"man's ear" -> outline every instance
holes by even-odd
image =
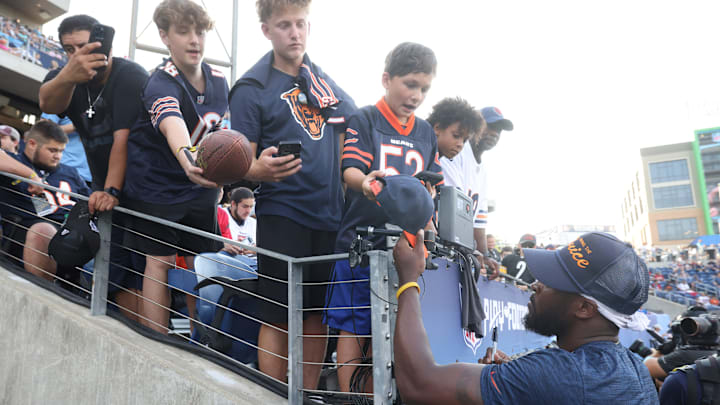
[[[266,23],[262,23],[261,26],[261,30],[266,39],[270,39],[270,28],[268,24]]]
[[[596,304],[580,296],[573,304],[575,308],[575,316],[581,319],[589,319],[593,317],[598,311]]]

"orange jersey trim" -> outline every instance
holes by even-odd
[[[381,113],[385,118],[391,125],[400,135],[407,136],[411,133],[414,127],[415,119],[415,115],[413,114],[408,118],[407,124],[402,124],[397,117],[390,108],[383,97],[376,104],[376,106]]]
[[[349,159],[354,159],[359,161],[365,164],[368,168],[373,164],[362,157],[350,152],[345,152],[342,156],[342,160]]]
[[[371,154],[367,152],[363,151],[356,147],[352,146],[345,146],[343,150],[344,153],[351,152],[355,152],[365,157],[371,161],[373,161],[375,157]]]

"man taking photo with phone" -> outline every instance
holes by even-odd
[[[39,92],[39,104],[43,112],[70,118],[82,140],[92,177],[92,192],[88,204],[91,212],[110,210],[120,202],[120,195],[124,180],[127,157],[127,142],[130,130],[142,108],[139,97],[149,74],[139,65],[126,59],[113,57],[111,53],[113,28],[98,24],[98,20],[86,15],[74,15],[63,20],[58,29],[60,43],[70,59],[65,66],[49,72]],[[111,281],[139,291],[143,279],[111,265]],[[135,296],[128,292],[119,292],[117,299],[124,296],[128,301],[122,305],[134,310]],[[127,263],[130,259],[116,256],[130,253],[121,248],[112,253],[114,263]],[[123,237],[121,228],[113,227],[112,242],[120,243]],[[95,29],[95,38],[102,38],[104,42],[91,42],[91,33]],[[122,217],[115,216],[114,223],[122,222]],[[96,52],[103,49],[106,54]]]

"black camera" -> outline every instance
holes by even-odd
[[[644,358],[652,354],[652,349],[646,346],[642,340],[638,339],[637,339],[629,346],[629,350],[639,355]]]
[[[699,316],[683,318],[680,322],[680,327],[687,340],[687,344],[698,346],[717,346],[720,342],[720,320],[717,315],[707,314],[700,314]]]
[[[652,329],[646,329],[647,333],[650,334],[656,343],[653,343],[653,347],[661,353],[661,354],[666,355],[672,352],[678,345],[683,343],[683,334],[680,328],[680,322],[676,321],[670,324],[673,335],[672,341],[666,341],[665,339]],[[630,345],[629,350],[643,357],[647,357],[652,353],[652,349],[645,346],[642,340],[638,339]]]

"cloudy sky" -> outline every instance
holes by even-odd
[[[693,140],[693,129],[720,126],[720,90],[717,18],[720,13],[720,1],[584,1],[386,0],[314,0],[312,8],[308,54],[361,105],[375,103],[382,95],[381,78],[384,56],[397,44],[404,41],[420,42],[434,49],[439,61],[438,74],[417,116],[426,117],[434,103],[447,96],[462,96],[479,108],[494,104],[515,124],[515,131],[504,133],[497,147],[485,155],[496,211],[490,217],[489,231],[514,243],[524,232],[538,232],[559,224],[619,224],[622,196],[639,164],[639,148]],[[130,33],[131,1],[71,0],[70,14],[87,13],[116,29],[114,55],[127,56]],[[243,72],[271,48],[260,31],[252,0],[239,0],[239,73]],[[231,49],[231,0],[204,0],[220,32],[207,36],[206,56],[227,60],[220,39]],[[139,31],[150,23],[156,0],[140,0]],[[161,46],[154,24],[150,24],[139,40],[144,43]],[[160,56],[139,51],[136,60],[148,69],[159,63]],[[55,36],[59,18],[43,27],[46,34]]]

